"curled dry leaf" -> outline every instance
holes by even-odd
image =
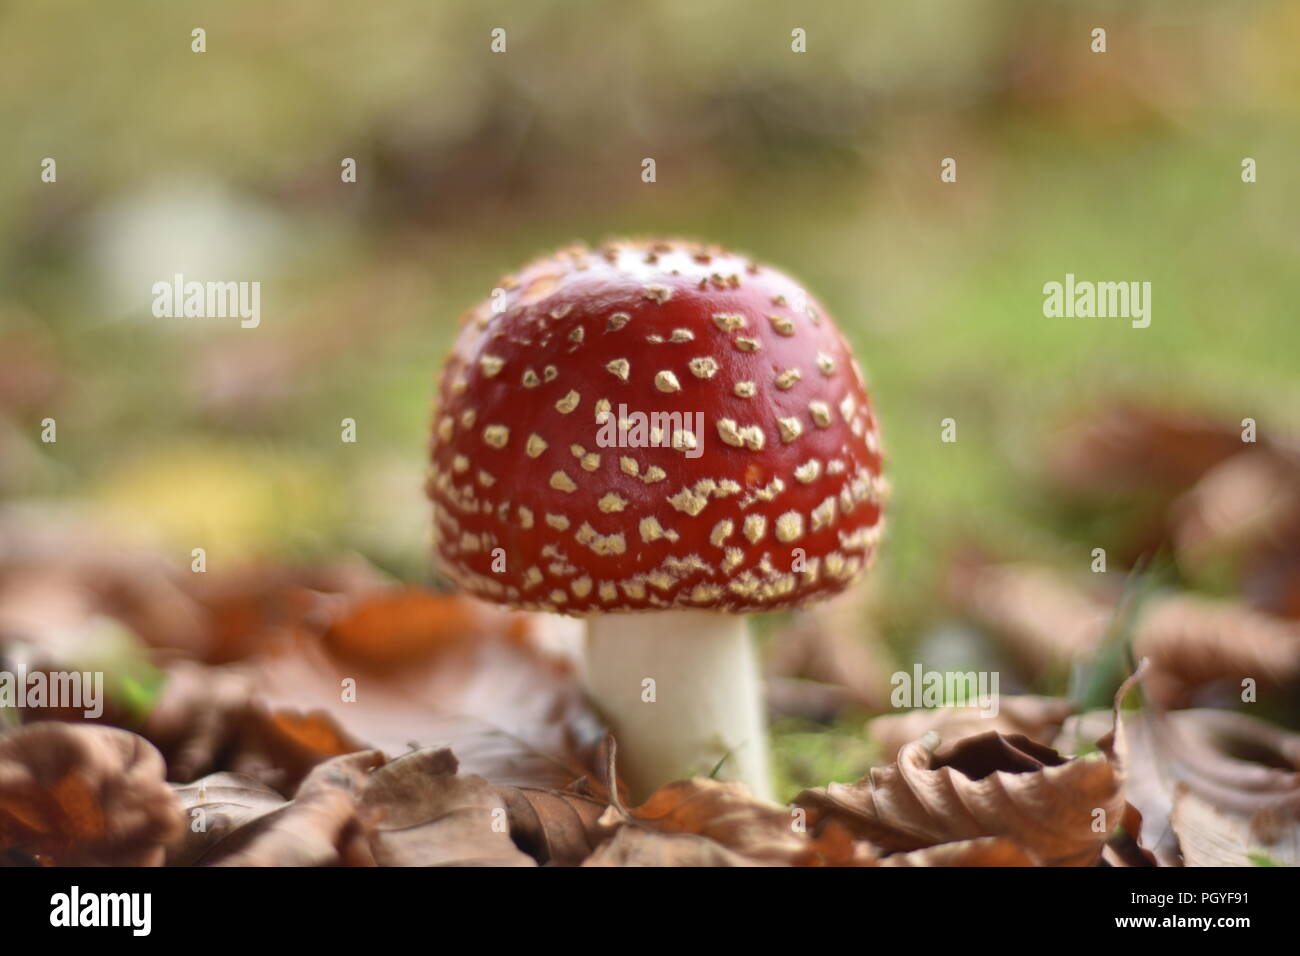
[[[1099,739],[1105,740],[1117,763],[1125,768],[1125,809],[1124,828],[1137,845],[1136,851],[1113,836],[1108,848],[1111,861],[1117,852],[1130,865],[1145,865],[1138,857],[1145,854],[1147,864],[1178,865],[1179,860],[1176,842],[1169,827],[1170,796],[1159,769],[1161,762],[1150,734],[1145,732],[1145,715],[1132,711],[1095,710],[1069,717],[1053,744],[1061,752],[1071,752]]]
[[[1215,842],[1231,841],[1235,858],[1243,858],[1254,848],[1274,847],[1285,858],[1297,841],[1300,824],[1300,736],[1244,715],[1215,710],[1190,710],[1165,713],[1123,713],[1115,729],[1114,750],[1127,769],[1127,799],[1140,818],[1134,830],[1138,844],[1162,865],[1178,865],[1186,854],[1176,812],[1176,797],[1183,792],[1191,799],[1180,817],[1192,829],[1220,816],[1233,824],[1212,838],[1192,832],[1189,838],[1200,841],[1200,851],[1213,855]],[[1201,811],[1210,807],[1216,816]]]
[[[939,749],[939,737],[933,733],[902,748],[894,765],[875,769],[855,785],[830,784],[827,788],[803,791],[795,802],[806,809],[815,834],[829,821],[839,822],[856,838],[865,840],[887,852],[903,852],[987,836],[1006,837],[1045,865],[1089,865],[1097,861],[1107,836],[1119,822],[1123,811],[1122,780],[1114,763],[1097,754],[1069,759],[1027,737],[989,732],[957,741],[952,747]]]
[[[160,865],[164,858],[164,846],[181,828],[180,806],[164,781],[164,763],[158,751],[141,737],[123,730],[43,721],[0,736],[0,860],[65,865]]]
[[[1259,865],[1300,866],[1300,827],[1293,812],[1266,809],[1247,815],[1224,811],[1193,791],[1185,784],[1179,784],[1173,798],[1171,825],[1177,837],[1185,866],[1239,867]]]
[[[257,673],[255,697],[269,706],[293,710],[320,710],[330,715],[350,735],[393,756],[422,747],[451,747],[466,772],[479,774],[494,784],[562,789],[590,771],[586,748],[573,744],[572,737],[583,733],[589,714],[572,678],[553,676],[523,649],[495,647],[466,648],[482,668],[457,664],[444,670],[436,663],[398,675],[373,675],[338,662],[318,647],[303,643],[293,653],[263,659]],[[339,690],[348,679],[356,683],[356,701],[342,701]],[[493,676],[502,678],[494,693]],[[492,722],[493,717],[507,725],[508,730]]]
[[[551,790],[533,787],[514,787],[502,786],[495,788],[508,812],[511,836],[518,847],[540,863],[561,866],[579,865],[588,858],[604,836],[599,821],[609,802],[585,791],[587,784],[585,778],[573,787],[563,790]],[[593,788],[603,794],[603,788]]]
[[[1006,734],[1020,734],[1038,743],[1050,745],[1071,712],[1071,704],[1064,699],[1027,695],[1017,696],[1001,696],[998,700],[998,714],[986,717],[979,706],[950,707],[916,710],[874,718],[867,723],[867,734],[876,741],[885,760],[893,760],[904,745],[920,738],[930,731],[937,732],[941,739],[956,740],[988,731],[996,731]]]
[[[370,847],[376,864],[384,866],[535,866],[535,861],[512,843],[507,811],[500,797],[484,779],[475,775],[457,775],[457,761],[449,749],[419,751],[396,759],[372,772],[360,800],[362,817],[369,832]]]

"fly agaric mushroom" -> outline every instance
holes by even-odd
[[[743,614],[795,607],[842,591],[870,563],[880,535],[884,491],[877,428],[857,364],[829,316],[789,277],[718,248],[684,242],[628,242],[565,249],[503,279],[491,298],[467,313],[440,380],[427,489],[435,505],[435,549],[448,576],[482,599],[515,607],[587,617],[587,688],[619,741],[622,774],[637,798],[674,779],[703,774],[741,780],[760,796],[770,795],[760,682]]]

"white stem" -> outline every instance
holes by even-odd
[[[590,696],[612,728],[618,743],[618,770],[639,803],[665,782],[706,775],[744,782],[755,795],[771,800],[762,688],[744,617],[696,610],[600,615],[588,620],[587,679]]]

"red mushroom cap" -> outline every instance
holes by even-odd
[[[674,607],[749,612],[789,607],[840,591],[869,564],[879,537],[884,488],[876,422],[850,349],[826,312],[791,278],[721,249],[682,242],[616,242],[594,251],[579,246],[536,261],[503,281],[490,299],[467,313],[443,372],[434,424],[428,492],[435,504],[435,545],[446,573],[467,591],[497,603],[575,614]]]

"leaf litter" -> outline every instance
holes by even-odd
[[[672,781],[635,806],[618,780],[616,744],[583,697],[576,631],[553,618],[492,608],[461,596],[393,583],[357,557],[315,567],[251,566],[235,572],[191,575],[74,517],[0,512],[0,665],[37,672],[99,667],[112,675],[98,720],[70,712],[7,710],[0,725],[0,862],[6,865],[395,866],[1104,866],[1296,865],[1300,860],[1300,735],[1285,729],[1286,707],[1250,711],[1251,693],[1286,699],[1300,678],[1300,564],[1293,548],[1300,517],[1295,450],[1283,442],[1244,446],[1227,424],[1129,406],[1091,413],[1044,451],[1042,481],[1075,515],[1109,495],[1141,500],[1141,520],[1107,544],[1120,575],[1072,576],[1051,565],[997,560],[995,541],[953,552],[944,594],[949,612],[989,637],[1022,687],[1051,686],[1042,675],[1089,672],[1098,688],[1111,679],[1098,662],[1112,650],[1131,678],[1117,689],[1113,708],[1079,710],[1088,696],[1008,693],[993,716],[962,705],[900,712],[889,709],[889,673],[900,652],[877,630],[888,607],[875,586],[775,623],[766,642],[772,711],[868,741],[875,757],[863,776],[796,787],[786,805],[757,799],[740,784],[707,779]],[[1096,583],[1135,572],[1150,580],[1127,614],[1125,591]]]

